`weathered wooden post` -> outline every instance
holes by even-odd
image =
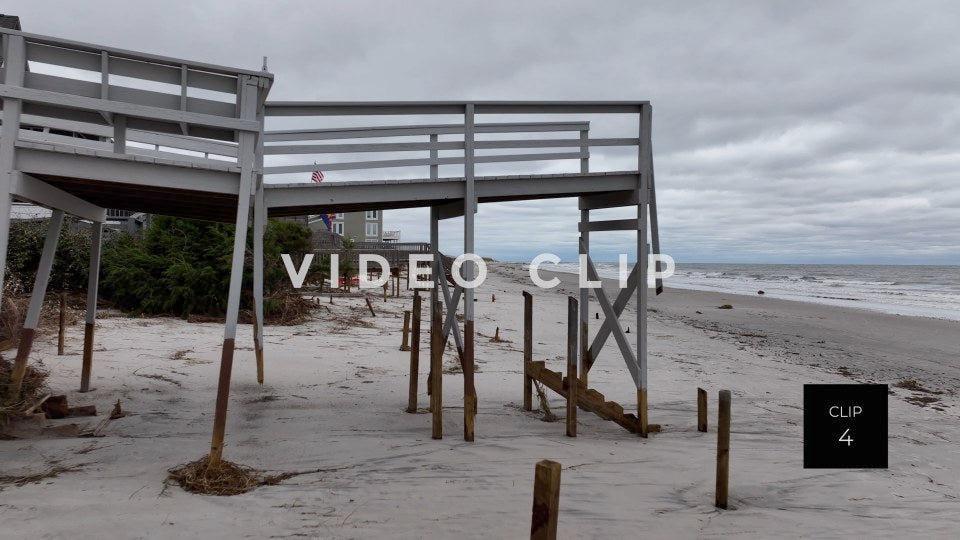
[[[421,306],[421,298],[418,291],[415,291],[412,315],[413,319],[412,326],[412,344],[410,348],[410,374],[409,391],[407,413],[416,413],[417,409],[417,401],[419,360],[420,338]]]
[[[65,349],[65,336],[66,314],[66,294],[62,292],[59,296],[59,319],[58,342],[58,355],[64,355]]]
[[[387,302],[388,290],[388,284],[386,283],[384,283],[383,288],[383,301],[386,302]]]
[[[442,302],[438,301],[434,305],[431,320],[431,372],[432,386],[431,401],[432,423],[432,439],[442,439],[442,356],[443,352],[441,348],[442,330]]]
[[[529,366],[532,361],[532,347],[533,343],[532,330],[532,296],[529,292],[523,291],[524,305],[524,309],[523,324],[524,328],[523,351],[523,409],[527,411],[532,411],[532,394],[533,380],[529,373]]]
[[[578,300],[571,296],[568,299],[567,359],[567,375],[566,379],[567,387],[566,433],[567,437],[577,437],[577,418],[578,368],[577,364],[578,356],[579,309]]]
[[[404,318],[402,336],[402,341],[399,351],[410,351],[409,342],[409,327],[410,323],[411,311],[406,309],[404,312]]]
[[[729,459],[730,426],[731,414],[731,391],[722,389],[719,394],[718,429],[717,463],[716,476],[716,496],[715,507],[727,509],[728,493]]]
[[[697,388],[698,401],[698,431],[703,432],[708,432],[707,409],[707,391],[701,388]]]
[[[376,317],[376,315],[369,297],[365,297],[365,300],[368,308],[371,314],[371,316]]]
[[[559,496],[561,477],[561,464],[548,460],[542,460],[536,464],[531,529],[531,540],[555,540],[557,536],[557,529],[559,506]]]

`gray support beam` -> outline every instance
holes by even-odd
[[[469,254],[475,253],[474,234],[474,223],[477,201],[475,187],[475,109],[473,104],[466,104],[464,114],[464,169],[465,187],[464,210],[464,253]],[[474,441],[474,419],[477,400],[474,379],[474,333],[474,289],[470,286],[464,290],[464,352],[463,361],[464,383],[464,440]],[[464,265],[466,282],[472,281],[476,276],[475,262],[467,260]]]
[[[651,165],[650,175],[649,198],[649,217],[652,247],[652,253],[659,256],[661,252],[659,238],[655,186],[655,175],[653,169],[652,150],[651,148],[650,167]],[[656,275],[655,294],[658,295],[663,292],[663,281],[660,275],[661,269],[661,262],[658,257],[655,264]]]
[[[101,223],[106,220],[106,210],[58,188],[22,172],[15,171],[12,177],[11,193],[19,198],[24,199],[49,208],[61,208],[68,214],[84,219]]]
[[[40,315],[54,260],[64,215],[63,210],[54,210],[50,220],[30,299],[29,305],[20,337],[17,354],[12,375],[12,396],[19,396]]]
[[[22,103],[19,99],[4,99],[3,100],[2,121],[2,132],[4,136],[0,138],[0,304],[2,304],[2,294],[9,236],[9,223],[11,207],[11,191],[15,173],[15,158],[17,133],[19,133]],[[24,37],[17,35],[5,34],[3,38],[4,52],[4,84],[15,86],[23,84],[26,62]]]
[[[634,381],[639,389],[640,379],[636,356],[619,322],[614,309],[602,288],[592,289],[592,290],[602,310],[607,321],[613,324],[612,331],[621,353]],[[587,260],[588,279],[593,280],[598,280],[600,279],[590,257],[588,255]]]
[[[224,335],[210,455],[208,461],[209,467],[217,467],[221,463],[226,423],[226,418],[234,351],[237,321],[239,308],[250,206],[250,197],[256,174],[255,170],[258,138],[255,132],[240,132],[239,137],[239,152],[238,163],[241,169],[239,181],[239,194],[236,218],[236,224]],[[241,119],[255,122],[257,116],[258,94],[257,79],[252,77],[241,77],[245,80],[241,86]]]
[[[90,382],[92,370],[93,352],[97,306],[99,276],[102,240],[103,223],[93,222],[91,226],[91,243],[88,279],[87,299],[81,377],[80,392],[86,392],[90,390]]]
[[[638,171],[641,179],[638,186],[639,194],[639,203],[637,207],[637,263],[639,267],[637,289],[637,331],[636,335],[637,345],[637,358],[640,375],[638,389],[638,415],[641,426],[641,435],[646,435],[648,430],[647,394],[648,382],[647,357],[647,286],[648,264],[647,225],[647,206],[649,202],[649,191],[650,173],[652,169],[650,162],[652,155],[650,148],[651,141],[652,111],[649,103],[642,105],[640,113],[639,131],[641,142],[638,154]]]
[[[254,198],[253,227],[253,280],[254,326],[253,330],[258,384],[262,385],[264,381],[264,359],[263,354],[264,338],[263,334],[264,316],[264,237],[266,214],[263,175],[257,174]],[[258,144],[256,157],[257,169],[262,171],[263,157],[262,145]]]
[[[588,346],[589,340],[589,288],[581,288],[579,292],[580,330],[579,340],[580,348],[579,377],[586,387],[588,383],[588,372],[592,363]],[[589,210],[580,210],[580,223],[581,231],[580,235],[579,254],[589,256],[589,228],[584,228],[584,225],[589,223]]]
[[[437,312],[436,306],[439,300],[439,290],[441,277],[442,266],[440,262],[438,245],[439,239],[439,223],[437,207],[430,207],[430,249],[433,259],[431,265],[431,276],[433,283],[430,292],[431,319],[430,326],[431,368],[428,378],[428,394],[432,395],[435,378],[433,372],[435,349],[440,347],[440,336],[434,334],[442,331],[440,323],[434,320]],[[442,363],[442,349],[440,353]],[[431,407],[434,402],[431,399]]]

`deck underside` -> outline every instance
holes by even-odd
[[[69,194],[101,207],[234,223],[237,208],[236,173],[230,167],[207,168],[192,164],[167,162],[149,158],[104,159],[105,156],[21,148],[20,170]],[[265,191],[266,206],[271,217],[306,215],[332,211],[343,212],[455,205],[465,197],[465,182],[464,178],[441,178],[289,184],[267,184]],[[482,203],[572,197],[591,194],[628,193],[636,189],[638,175],[634,172],[606,172],[596,173],[476,177],[477,201]]]

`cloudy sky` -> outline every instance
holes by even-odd
[[[342,1],[53,2],[5,1],[3,10],[20,16],[25,31],[246,68],[259,68],[264,55],[277,78],[271,100],[603,100],[651,100],[654,110],[654,145],[663,250],[682,262],[960,263],[960,2],[572,2]],[[522,260],[546,248],[566,259],[574,259],[577,213],[574,199],[480,207],[476,250],[502,260]],[[426,210],[387,212],[385,229],[401,229],[404,241],[426,238]],[[634,239],[609,233],[592,240],[601,259],[629,249]],[[444,223],[442,238],[445,251],[458,252],[458,223]]]

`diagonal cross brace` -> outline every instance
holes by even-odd
[[[622,314],[625,308],[637,286],[638,274],[638,265],[635,264],[628,278],[627,288],[621,289],[613,305],[615,316],[615,320],[607,317],[596,335],[589,349],[586,369],[589,371],[595,361],[610,335],[614,325]]]
[[[636,356],[620,324],[613,306],[610,302],[602,288],[597,288],[592,290],[606,318],[606,322],[612,325],[612,332],[623,356],[625,362],[637,387],[640,388],[640,379],[639,368]],[[600,280],[592,261],[588,255],[586,259],[588,266],[588,279],[593,280]],[[638,335],[638,340],[644,339],[644,336]]]
[[[657,255],[661,254],[658,229],[658,222],[656,200],[654,179],[655,177],[652,166],[652,154],[650,160],[651,165],[648,208],[650,224],[651,238],[651,245],[653,254]],[[663,292],[663,281],[660,276],[661,268],[661,262],[658,258],[655,264],[656,276],[656,287],[655,291],[657,296]]]
[[[445,276],[439,280],[447,311],[447,316],[442,329],[442,345],[445,347],[449,334],[453,331],[455,341],[459,357],[462,365],[463,351],[463,344],[459,326],[456,319],[456,309],[459,304],[463,290],[460,286],[455,287],[452,297]]]

